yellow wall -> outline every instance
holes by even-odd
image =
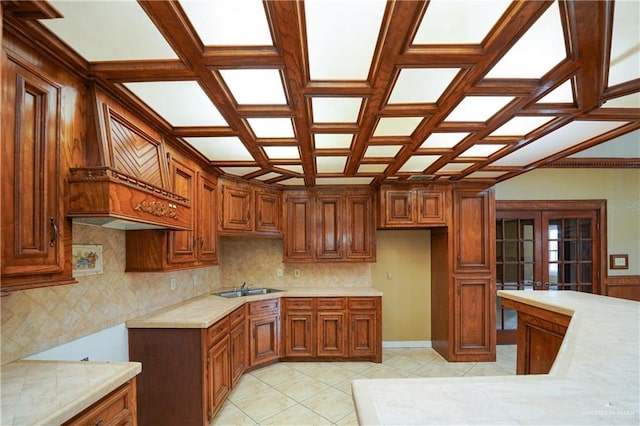
[[[640,275],[640,170],[636,169],[538,169],[495,185],[496,200],[560,200],[583,199],[606,199],[607,223],[607,236],[608,254],[629,254],[629,270],[608,270],[609,275]]]
[[[377,262],[373,267],[373,278],[375,288],[383,292],[383,341],[387,342],[412,341],[431,341],[431,304],[430,295],[431,275],[430,230],[385,230],[377,232]],[[391,273],[393,278],[387,279],[387,273]]]

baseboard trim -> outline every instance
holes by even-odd
[[[432,348],[432,341],[382,341],[382,348]]]

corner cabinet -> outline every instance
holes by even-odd
[[[19,58],[3,48],[2,67],[2,136],[1,148],[2,174],[2,242],[1,285],[2,292],[75,282],[71,269],[71,223],[65,218],[64,207],[65,192],[62,186],[65,180],[62,164],[61,140],[65,135],[61,124],[67,115],[62,106],[64,88],[45,75],[39,69],[24,65]]]
[[[126,230],[126,272],[162,271],[186,269],[218,264],[218,239],[216,219],[217,211],[217,180],[195,164],[185,159],[171,156],[169,162],[173,192],[191,201],[191,221],[193,229],[188,231],[148,230]]]
[[[219,198],[221,202],[218,218],[218,231],[220,235],[272,237],[277,238],[282,237],[282,195],[280,190],[270,188],[266,186],[230,178],[219,178]]]
[[[435,228],[431,230],[432,314],[432,339],[434,349],[449,361],[495,361],[496,354],[495,343],[495,305],[496,301],[494,256],[495,244],[495,205],[493,189],[460,185],[453,188],[452,195],[452,226]]]
[[[348,188],[343,190],[307,189],[285,190],[284,195],[285,208],[284,213],[284,262],[374,262],[376,258],[375,233],[375,196],[372,190]]]

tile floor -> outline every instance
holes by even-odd
[[[351,380],[358,378],[389,378],[509,375],[515,374],[516,358],[516,345],[506,345],[497,347],[497,361],[493,363],[449,363],[431,348],[383,348],[383,364],[364,362],[282,362],[244,374],[211,424],[216,425],[358,425],[357,418],[351,396]]]

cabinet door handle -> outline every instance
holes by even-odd
[[[204,241],[203,237],[199,237],[200,247],[201,251],[203,249],[204,245]]]
[[[50,223],[52,231],[52,234],[50,242],[50,247],[54,247],[56,243],[57,237],[58,239],[59,230],[57,225],[56,224],[54,217],[50,217]]]

